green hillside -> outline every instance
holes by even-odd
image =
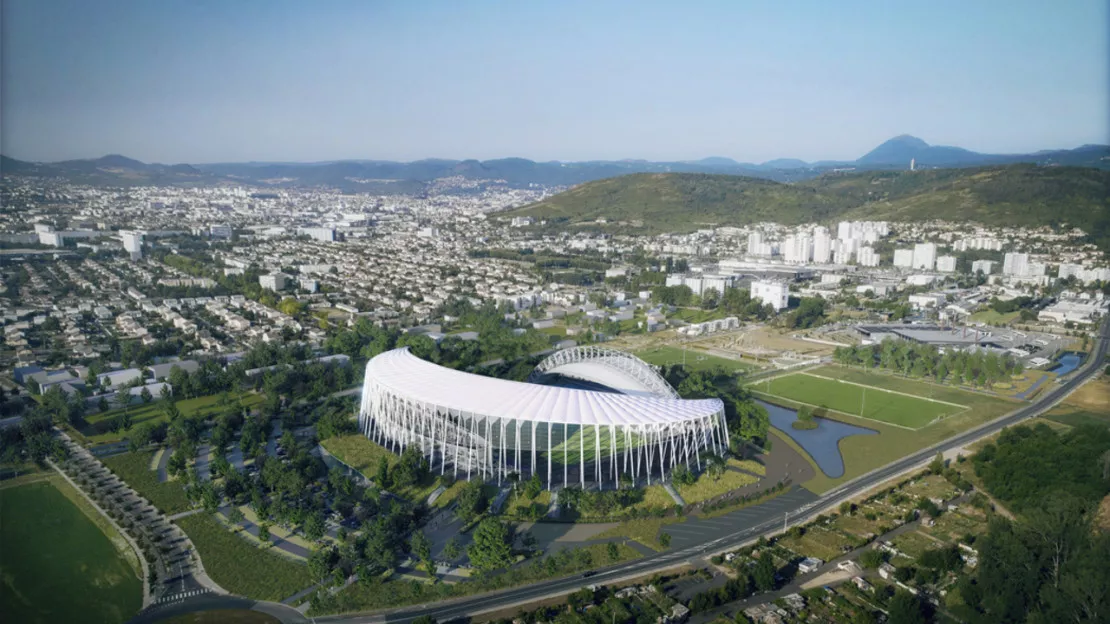
[[[508,212],[505,216],[529,215],[548,220],[549,227],[564,228],[574,226],[641,233],[682,232],[718,225],[743,225],[763,221],[790,224],[852,218],[867,218],[900,221],[939,219],[1013,225],[1074,225],[1100,237],[1110,237],[1110,171],[1084,168],[1017,165],[1012,166],[914,171],[876,171],[825,175],[809,181],[787,184],[747,177],[698,174],[636,174],[587,183],[537,203]]]

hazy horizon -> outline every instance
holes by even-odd
[[[669,3],[462,3],[242,2],[224,4],[5,0],[2,6],[0,153],[23,160],[52,161],[119,154],[146,162],[182,163],[525,158],[537,161],[639,160],[682,161],[717,156],[755,164],[775,159],[854,160],[895,135],[910,134],[935,145],[952,145],[983,153],[1021,153],[1110,143],[1110,44],[1108,3],[1096,0],[1065,3],[1011,2],[1000,8],[947,2],[897,7],[878,2],[800,3],[784,6],[725,2]]]

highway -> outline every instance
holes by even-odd
[[[352,615],[315,618],[315,622],[332,622],[348,624],[391,622],[404,623],[426,614],[441,622],[501,609],[573,591],[589,584],[606,584],[649,574],[716,553],[737,548],[761,535],[773,533],[783,527],[782,513],[788,513],[792,524],[804,523],[824,509],[838,504],[929,461],[936,453],[960,448],[1009,426],[1047,411],[1100,369],[1110,348],[1110,314],[1102,324],[1091,355],[1082,367],[1073,372],[1069,379],[1048,391],[1035,403],[1020,408],[995,420],[931,446],[841,485],[818,497],[800,488],[756,507],[740,510],[734,514],[773,505],[776,509],[769,520],[766,514],[756,514],[733,532],[681,550],[664,552],[622,564],[599,569],[586,580],[579,575],[521,587],[433,604],[411,606],[364,616]]]

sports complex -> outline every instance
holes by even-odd
[[[496,478],[499,483],[514,473],[525,479],[537,474],[550,488],[572,483],[620,486],[622,480],[663,479],[679,464],[700,470],[706,453],[720,454],[727,447],[728,433],[721,399],[682,400],[652,366],[627,353],[590,345],[561,350],[542,361],[524,383],[448,369],[419,358],[403,347],[375,356],[366,367],[359,417],[361,433],[398,454],[415,447],[429,460],[433,472],[461,477]]]

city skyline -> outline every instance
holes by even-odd
[[[1052,9],[1029,3],[1009,4],[1004,15],[985,6],[891,8],[881,5],[764,7],[701,3],[691,7],[663,4],[590,6],[576,3],[463,6],[433,3],[414,7],[336,2],[306,7],[278,3],[211,6],[117,2],[108,4],[6,2],[3,7],[3,154],[20,160],[51,161],[118,153],[147,162],[326,161],[352,159],[411,160],[521,157],[539,161],[644,159],[671,162],[720,156],[757,163],[778,158],[851,161],[894,135],[911,134],[937,145],[954,145],[983,153],[1021,153],[1108,142],[1106,3],[1078,2]]]

